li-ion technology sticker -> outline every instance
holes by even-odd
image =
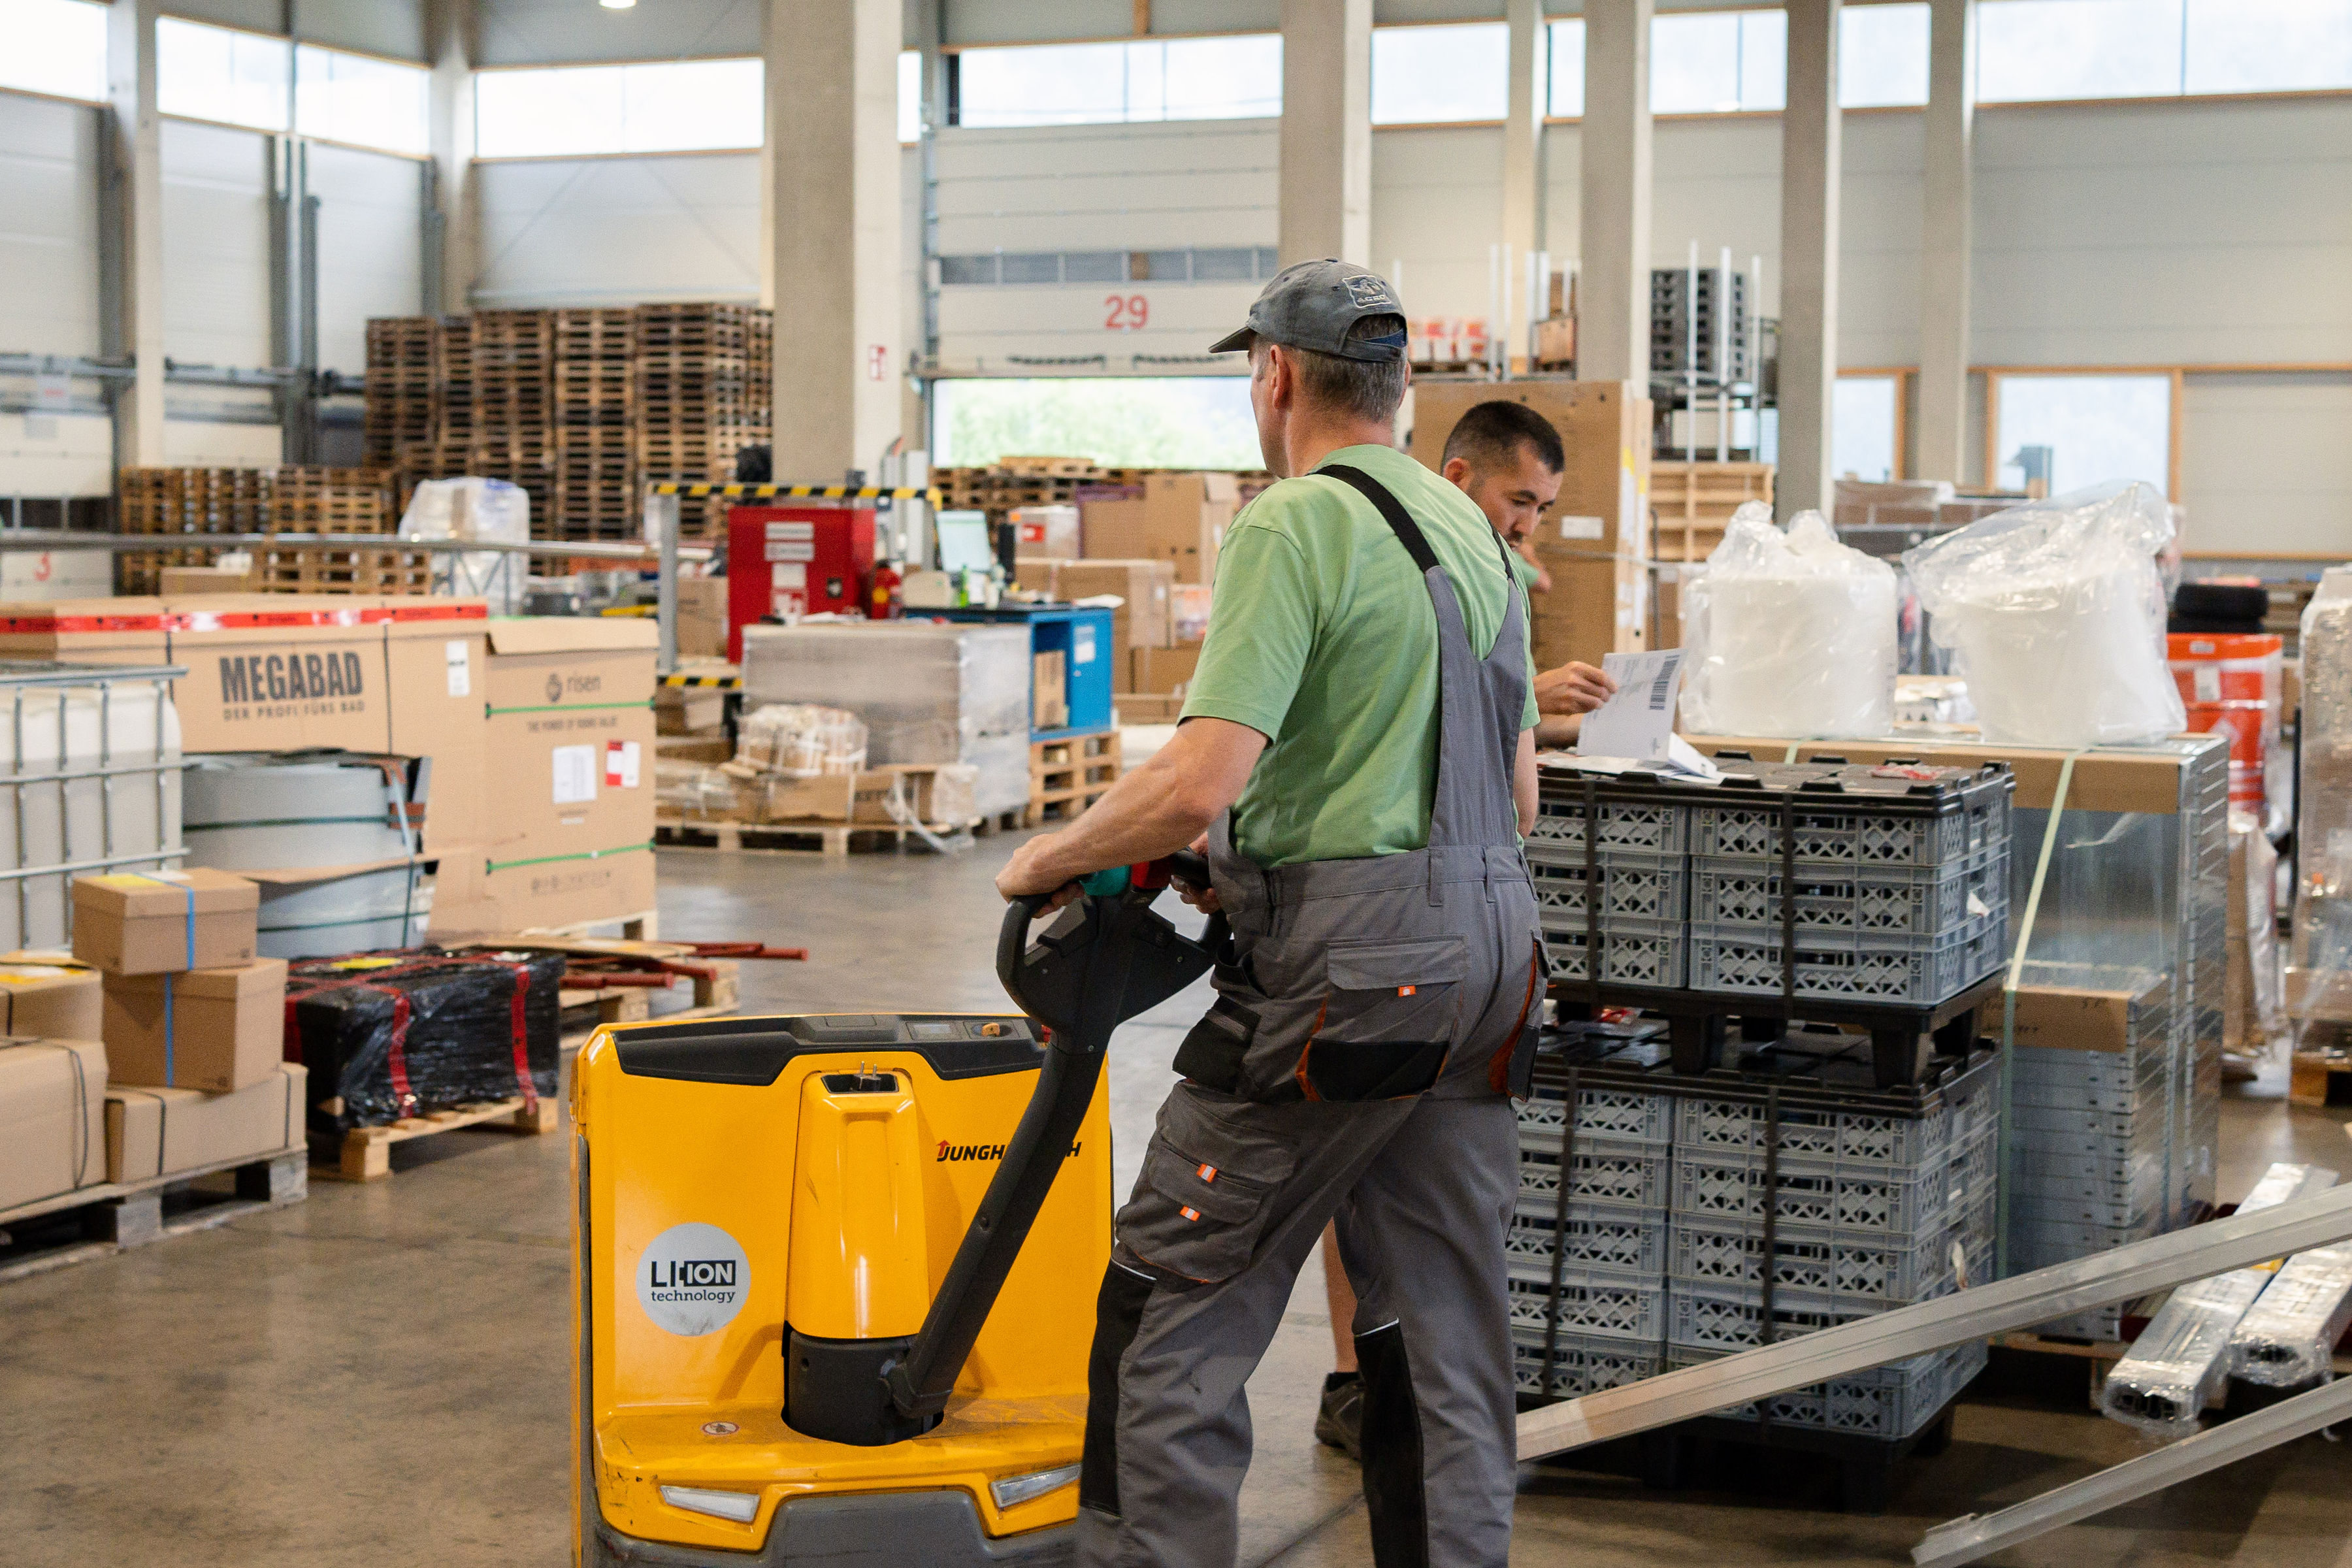
[[[749,1291],[749,1262],[743,1248],[728,1232],[709,1224],[690,1222],[672,1226],[656,1237],[641,1253],[636,1268],[636,1292],[645,1312],[658,1326],[670,1333],[688,1337],[705,1335],[725,1327],[738,1313]]]

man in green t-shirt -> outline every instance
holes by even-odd
[[[1005,896],[1075,896],[1074,879],[1195,846],[1206,851],[1213,888],[1187,895],[1225,921],[1213,1006],[1187,1037],[1133,1195],[1116,1216],[1112,1258],[1097,1300],[1076,1537],[1080,1563],[1226,1568],[1237,1547],[1236,1496],[1251,1447],[1244,1383],[1280,1320],[1299,1268],[1329,1220],[1354,1285],[1368,1515],[1381,1560],[1505,1568],[1514,1489],[1514,1394],[1503,1239],[1517,1197],[1517,1131],[1507,1095],[1525,1090],[1546,967],[1520,837],[1536,815],[1533,695],[1525,597],[1493,527],[1464,493],[1395,449],[1395,415],[1408,379],[1404,321],[1391,289],[1363,268],[1321,260],[1286,268],[1215,351],[1249,350],[1253,406],[1273,485],[1227,531],[1206,637],[1176,737],[1066,829],[1024,844],[997,879]]]

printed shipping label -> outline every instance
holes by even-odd
[[[640,743],[634,741],[625,742],[612,741],[607,742],[605,753],[605,786],[609,788],[636,788],[640,779]]]
[[[451,639],[446,645],[447,696],[460,698],[470,695],[470,645],[467,639]]]
[[[560,805],[593,802],[596,795],[596,748],[592,744],[552,747],[552,803]]]
[[[1559,535],[1565,541],[1598,541],[1605,538],[1606,523],[1604,519],[1595,516],[1564,515],[1559,520]]]

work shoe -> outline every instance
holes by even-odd
[[[1334,1373],[1326,1376],[1314,1433],[1322,1444],[1345,1451],[1349,1458],[1361,1463],[1360,1443],[1365,1392],[1360,1373]]]

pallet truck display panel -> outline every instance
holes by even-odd
[[[1066,1561],[1084,1433],[1093,1306],[1109,1259],[1112,1193],[1108,1105],[1100,1068],[1111,1030],[1206,971],[1209,954],[1149,910],[1157,888],[1141,886],[1072,904],[1029,942],[1031,909],[1009,909],[998,967],[1027,1014],[844,1014],[602,1027],[581,1054],[574,1071],[575,1563],[698,1568],[808,1562],[950,1565]]]

